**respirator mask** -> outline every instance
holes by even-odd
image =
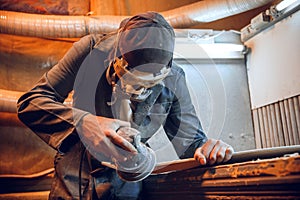
[[[113,63],[113,67],[115,72],[119,79],[119,86],[124,94],[128,95],[131,101],[135,101],[139,102],[143,101],[150,96],[152,92],[151,88],[156,85],[162,83],[162,80],[167,76],[170,71],[170,63],[168,66],[156,63],[143,64],[142,67],[151,67],[151,65],[162,65],[161,70],[156,73],[145,72],[138,70],[140,66],[132,68],[129,66],[125,59],[121,58],[116,58]]]

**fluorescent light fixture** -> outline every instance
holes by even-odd
[[[239,44],[222,43],[217,43],[213,44],[205,44],[199,45],[207,52],[221,52],[219,53],[226,52],[242,52],[244,48],[244,46]]]
[[[298,0],[284,0],[282,1],[278,4],[277,4],[275,8],[276,8],[277,11],[281,11],[285,9],[297,1]]]
[[[245,46],[241,44],[223,43],[204,44],[188,43],[190,42],[184,43],[180,42],[175,44],[174,57],[174,58],[193,59],[239,59],[244,58],[243,52],[245,48]]]

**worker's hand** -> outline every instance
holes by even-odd
[[[131,130],[129,122],[123,121],[116,119],[106,118],[89,114],[84,116],[77,130],[81,140],[88,150],[93,156],[99,160],[101,160],[101,156],[104,155],[109,158],[115,159],[119,161],[125,161],[129,155],[138,153],[134,146],[130,143],[129,136],[126,137],[125,131],[126,129],[119,127],[126,127]]]
[[[232,155],[234,151],[232,147],[229,145],[220,140],[211,139],[207,139],[209,140],[201,147],[196,149],[194,156],[195,160],[199,161],[201,165],[205,165],[207,164],[212,165],[218,163],[225,162],[231,159]]]

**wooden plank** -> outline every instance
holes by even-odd
[[[284,140],[283,126],[280,113],[279,102],[274,105],[275,109],[276,120],[277,124],[277,132],[278,130],[277,135],[278,133],[279,146],[283,146],[285,145]]]
[[[258,114],[259,118],[260,130],[262,142],[262,148],[266,148],[267,146],[266,137],[265,133],[264,124],[263,115],[262,108],[258,108]]]
[[[294,145],[292,146],[287,146],[275,147],[259,149],[255,149],[247,150],[243,151],[233,152],[232,157],[230,160],[222,164],[225,165],[235,163],[239,163],[248,161],[251,162],[251,161],[264,159],[282,157],[285,155],[290,154],[300,153],[300,145]],[[185,158],[187,159],[182,159],[170,161],[160,162],[156,164],[151,174],[163,174],[167,173],[178,172],[189,169],[200,167],[200,168],[207,167],[207,165],[201,165],[198,161],[193,158]],[[116,164],[109,162],[101,162],[102,165],[113,169],[117,169]],[[300,174],[300,168],[296,169]],[[299,158],[300,163],[300,155]]]
[[[292,157],[284,157],[262,160],[224,165],[200,167],[188,170],[174,172],[166,174],[153,175],[144,180],[143,185],[143,199],[147,200],[153,199],[158,200],[205,199],[209,199],[213,196],[215,197],[211,199],[296,199],[300,199],[300,193],[299,189],[300,183],[300,168],[298,167],[300,163],[300,156],[294,156]]]
[[[294,145],[293,137],[292,132],[291,122],[289,109],[288,100],[284,100],[284,105],[285,115],[287,127],[289,141],[289,145]]]
[[[258,110],[257,109],[253,109],[255,110],[252,110],[253,121],[254,125],[254,132],[255,138],[256,148],[262,148],[261,136],[260,129],[259,118],[258,114]]]
[[[283,155],[289,154],[300,153],[300,145],[292,145],[294,146],[289,146],[275,147],[260,149],[255,149],[242,151],[234,152],[232,156],[231,160],[224,164],[226,164],[237,163],[256,160],[271,158],[285,156]],[[203,166],[197,161],[193,158],[186,158],[188,159],[183,159],[158,163],[152,173],[153,174],[168,173],[176,171],[182,171],[187,169],[191,169],[197,167],[206,167],[204,166]],[[116,168],[113,164],[105,162],[102,162],[103,165],[114,169]],[[300,168],[296,170],[300,172]],[[299,158],[300,160],[300,155]]]
[[[286,146],[289,146],[290,145],[289,138],[289,137],[286,118],[285,111],[284,103],[285,102],[281,101],[280,100],[279,105],[281,118],[283,131],[284,138],[284,142]]]
[[[273,104],[270,105],[270,110],[272,125],[272,130],[274,130],[270,133],[274,136],[273,137],[274,146],[280,146],[279,141],[278,130],[277,126],[277,122],[275,110],[275,105]],[[275,104],[277,104],[276,102]]]

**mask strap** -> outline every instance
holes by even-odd
[[[112,101],[106,103],[110,106],[113,105],[116,101],[117,100],[116,93],[116,71],[115,73],[114,71],[112,75],[110,75],[111,68],[115,63],[117,59],[120,59],[117,56],[119,42],[120,34],[123,30],[125,28],[120,28],[117,32],[116,40],[114,44],[114,55],[113,59],[110,63],[106,71],[106,78],[108,82],[112,87]]]

